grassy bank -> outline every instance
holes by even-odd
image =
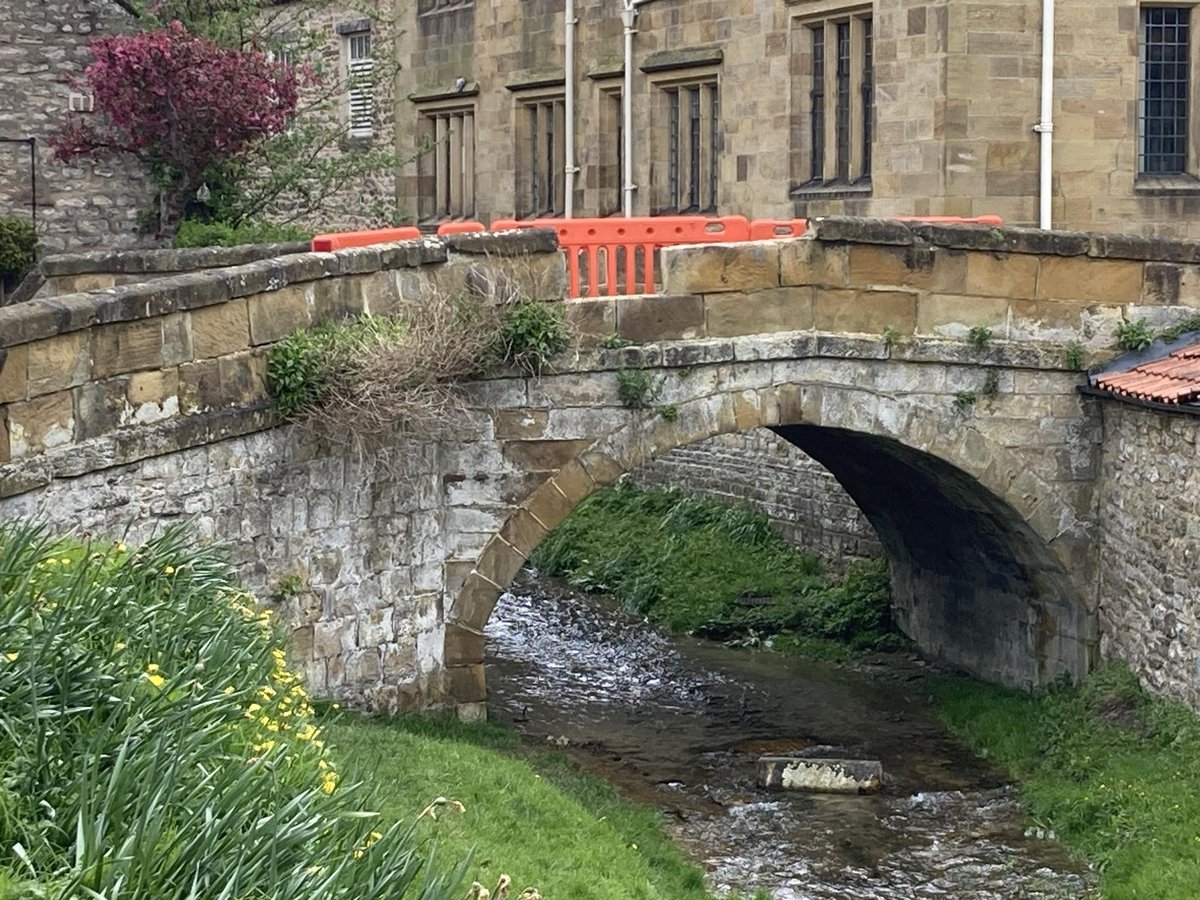
[[[592,494],[536,550],[531,561],[541,572],[560,577],[585,590],[612,594],[629,609],[671,629],[721,639],[745,636],[779,635],[781,642],[803,651],[822,651],[822,642],[835,642],[858,649],[890,649],[905,645],[892,622],[886,565],[878,560],[853,563],[844,579],[835,582],[823,576],[817,557],[800,553],[774,533],[765,514],[671,491],[641,490],[626,483]]]
[[[686,862],[664,836],[659,813],[625,802],[608,783],[581,772],[560,754],[522,749],[515,731],[491,725],[463,725],[453,721],[419,718],[372,720],[346,715],[325,726],[334,744],[341,749],[340,766],[350,776],[386,786],[382,810],[388,820],[403,821],[421,798],[441,796],[462,804],[463,812],[450,804],[442,807],[436,821],[423,820],[421,834],[436,838],[440,853],[453,859],[472,854],[467,876],[494,890],[501,873],[513,877],[513,896],[533,886],[548,900],[607,900],[611,898],[681,900],[708,898],[700,869]]]
[[[1148,697],[1125,667],[1111,663],[1097,670],[1078,690],[1061,686],[1031,696],[958,678],[932,682],[934,702],[947,725],[981,754],[1008,770],[1019,783],[1033,823],[1051,831],[1067,846],[1081,852],[1101,870],[1103,896],[1115,900],[1189,900],[1200,896],[1200,778],[1195,767],[1200,755],[1200,719],[1182,705]]]

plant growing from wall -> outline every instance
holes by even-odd
[[[618,398],[623,405],[630,409],[645,409],[652,405],[660,392],[661,385],[656,384],[652,374],[643,368],[619,368],[616,374]]]
[[[1146,349],[1155,339],[1154,335],[1148,326],[1146,318],[1140,318],[1135,321],[1123,319],[1116,329],[1116,341],[1119,348],[1128,351],[1140,351]]]
[[[992,331],[987,325],[978,325],[971,328],[968,333],[968,341],[976,350],[983,350],[988,344],[992,336]]]
[[[77,85],[95,96],[97,115],[73,117],[51,138],[55,156],[64,161],[132,156],[146,165],[160,185],[165,230],[170,233],[177,225],[186,204],[205,183],[206,173],[220,165],[238,162],[255,143],[285,130],[297,104],[301,75],[293,68],[270,60],[263,51],[232,49],[191,34],[177,21],[141,34],[105,36],[89,44],[95,59]]]
[[[953,402],[956,409],[960,412],[965,412],[969,410],[974,406],[978,399],[977,394],[973,391],[957,391],[953,396]]]
[[[1064,348],[1063,355],[1063,362],[1066,367],[1073,370],[1081,370],[1084,366],[1085,355],[1082,346],[1077,342],[1072,342]]]
[[[600,344],[603,349],[614,350],[621,349],[630,346],[634,343],[623,338],[618,334],[614,332],[609,334],[604,337]]]
[[[544,370],[552,355],[566,346],[571,335],[559,308],[508,293],[468,293],[455,295],[431,292],[393,317],[365,315],[351,321],[327,323],[293,333],[273,346],[267,358],[268,383],[280,413],[329,437],[360,449],[378,449],[383,441],[406,435],[432,439],[452,431],[469,421],[461,382],[483,374],[489,366],[513,365],[532,375]],[[503,278],[490,287],[503,286]]]
[[[173,246],[178,248],[218,246],[228,246],[308,240],[312,235],[309,231],[293,226],[284,226],[267,223],[245,223],[236,227],[223,222],[214,221],[206,222],[185,218],[174,235]]]
[[[490,349],[490,357],[495,362],[512,365],[531,375],[542,375],[553,357],[567,348],[569,335],[561,305],[547,303],[524,299],[507,309],[500,318],[498,333]]]
[[[885,348],[890,352],[893,347],[901,338],[901,334],[895,327],[888,325],[884,330],[882,334],[882,338]]]

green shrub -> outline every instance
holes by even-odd
[[[1135,322],[1124,318],[1117,327],[1116,334],[1117,345],[1121,349],[1128,351],[1140,351],[1146,349],[1155,339],[1154,335],[1148,326],[1145,318],[1139,318]]]
[[[311,232],[291,225],[276,225],[269,223],[245,223],[235,226],[223,222],[191,220],[185,220],[180,224],[173,241],[173,247],[180,248],[218,246],[232,246],[309,240]]]
[[[33,222],[24,219],[13,217],[0,217],[0,281],[11,283],[21,278],[35,264],[37,257],[37,237]]]
[[[632,409],[643,409],[649,407],[659,395],[659,388],[650,372],[644,369],[621,368],[616,372],[618,398],[625,407]]]
[[[124,546],[54,542],[37,527],[11,526],[0,530],[0,885],[8,883],[6,896],[164,900],[204,897],[371,898],[450,898],[460,872],[440,876],[426,860],[409,826],[380,827],[362,789],[340,784],[300,680],[287,669],[284,648],[252,597],[237,587],[224,563],[176,530],[130,553]]]
[[[569,341],[569,333],[561,304],[554,304],[525,299],[518,302],[503,313],[499,325],[499,332],[489,354],[493,361],[510,365],[535,376],[543,373],[553,357],[567,348]]]
[[[992,332],[990,328],[984,325],[978,325],[971,328],[968,333],[968,341],[976,350],[983,350],[988,344],[992,336]]]
[[[275,344],[268,355],[267,369],[268,383],[280,412],[286,416],[294,416],[321,402],[327,388],[372,347],[402,336],[406,330],[404,324],[388,317],[366,315],[344,323],[328,323],[296,332]]]

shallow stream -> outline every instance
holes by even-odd
[[[599,601],[529,578],[500,600],[487,631],[490,701],[494,716],[519,728],[529,740],[554,742],[632,798],[667,811],[669,833],[690,857],[707,869],[712,887],[720,893],[764,891],[775,900],[890,898],[1080,898],[1092,896],[1087,868],[1029,826],[1009,784],[956,743],[934,719],[920,689],[922,674],[917,662],[902,660],[850,668],[668,635]],[[885,774],[883,791],[871,796],[768,792],[755,786],[755,760],[761,755],[801,755],[881,760]]]

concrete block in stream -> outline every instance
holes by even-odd
[[[883,771],[880,761],[860,760],[780,757],[763,756],[757,760],[757,776],[759,785],[770,789],[801,790],[819,792],[854,793],[876,793],[881,787]]]

